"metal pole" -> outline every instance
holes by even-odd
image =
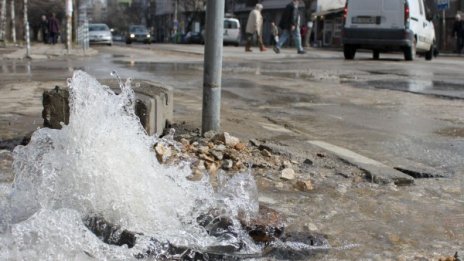
[[[71,50],[72,38],[72,15],[73,7],[72,0],[67,0],[66,5],[67,28],[67,54],[70,54]]]
[[[16,45],[17,40],[16,39],[16,31],[15,14],[15,4],[14,6],[15,0],[11,0],[10,7],[11,5],[11,21],[12,27],[11,25],[12,35],[12,39],[14,44]]]
[[[222,72],[223,34],[224,14],[225,0],[208,0],[206,14],[206,35],[204,57],[204,72],[203,95],[202,124],[202,133],[210,131],[219,131],[220,127],[221,88]]]
[[[443,28],[442,32],[443,46],[443,50],[447,49],[446,48],[446,14],[445,9],[443,9],[442,14],[443,18],[442,16],[442,28]]]
[[[28,14],[28,7],[27,9],[28,1],[26,0],[24,0],[24,18],[25,32],[26,50],[26,57],[30,57],[30,36],[29,31]]]

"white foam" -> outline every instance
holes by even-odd
[[[0,247],[0,259],[31,257],[37,256],[56,260],[88,258],[94,257],[98,259],[125,260],[144,247],[139,245],[130,250],[123,247],[108,246],[100,241],[83,226],[82,217],[100,215],[108,221],[131,231],[140,232],[175,244],[192,247],[201,250],[212,244],[218,244],[217,239],[207,235],[206,231],[196,223],[196,217],[212,208],[229,206],[225,210],[234,218],[240,211],[253,214],[257,212],[257,195],[256,186],[249,174],[240,175],[225,184],[220,193],[215,193],[207,180],[192,182],[184,178],[192,172],[186,168],[161,166],[157,161],[152,148],[156,138],[147,136],[134,112],[134,93],[128,84],[122,84],[122,92],[118,95],[82,71],[76,71],[70,82],[70,103],[71,111],[69,124],[58,130],[44,128],[35,132],[27,146],[18,146],[14,151],[14,164],[15,180],[6,204],[0,204],[0,225],[4,228],[0,232],[0,242],[10,242]],[[239,230],[238,222],[234,222]]]

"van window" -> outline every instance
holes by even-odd
[[[373,10],[379,10],[379,6],[380,7],[382,2],[392,2],[390,1],[374,0],[370,0],[368,1],[349,1],[349,8],[352,10],[364,11]]]
[[[238,24],[234,21],[226,20],[224,22],[224,28],[227,29],[236,29],[238,28]]]
[[[417,0],[419,1],[420,13],[422,16],[424,14],[424,10],[423,1],[421,0]]]

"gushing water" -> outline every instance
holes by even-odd
[[[28,145],[15,147],[13,165],[15,177],[12,187],[0,193],[0,260],[120,260],[132,259],[150,245],[150,238],[155,238],[159,241],[202,251],[212,246],[225,246],[245,242],[243,252],[253,252],[259,250],[241,229],[237,217],[240,213],[255,214],[258,209],[256,185],[249,174],[238,175],[230,180],[224,180],[221,187],[215,191],[206,179],[199,182],[188,181],[186,177],[191,173],[189,167],[167,167],[159,164],[152,149],[157,139],[146,134],[134,112],[135,95],[128,82],[120,84],[121,92],[118,96],[109,87],[100,85],[96,80],[83,72],[77,70],[69,82],[71,110],[69,124],[58,130],[44,128],[36,131]],[[105,244],[86,228],[82,220],[90,216],[99,216],[127,230],[140,233],[133,248]],[[220,238],[208,235],[204,227],[198,225],[197,217],[214,209],[233,219],[235,237]]]

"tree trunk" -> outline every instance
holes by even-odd
[[[5,45],[6,43],[6,0],[1,0],[0,19],[0,40],[2,40]]]
[[[16,29],[15,12],[15,0],[10,0],[11,12],[11,30],[12,40],[15,45],[17,43],[16,38]]]

